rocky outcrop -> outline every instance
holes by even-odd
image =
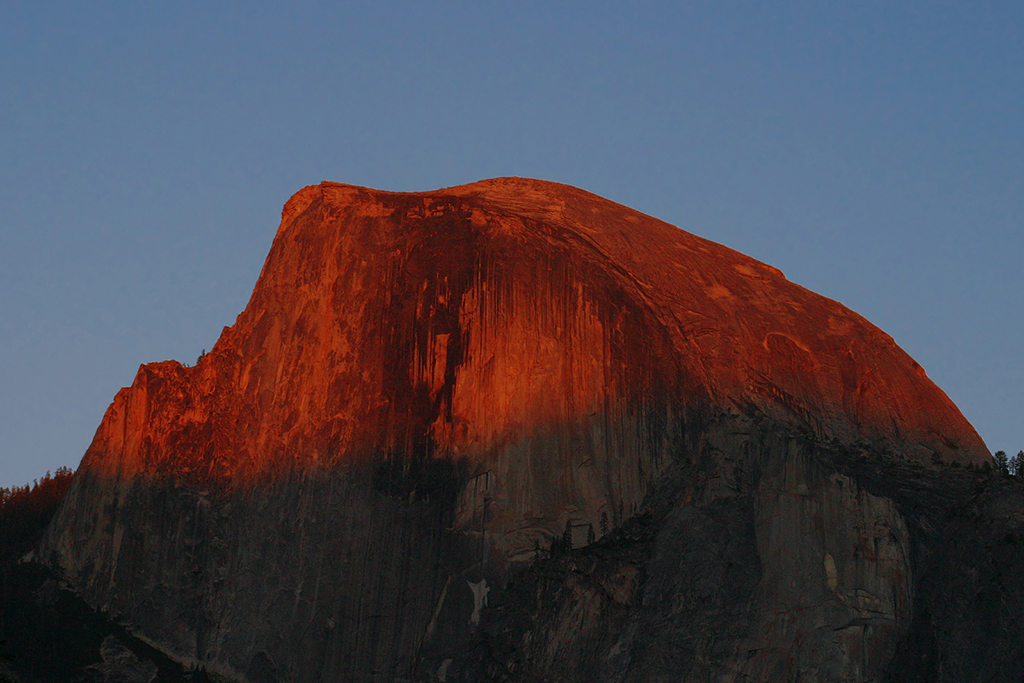
[[[956,408],[891,338],[848,309],[789,282],[777,269],[576,188],[526,179],[499,179],[427,193],[388,193],[331,183],[305,188],[292,198],[248,307],[194,368],[171,361],[144,366],[111,405],[39,552],[93,603],[121,617],[143,636],[182,661],[252,682],[429,679],[657,680],[689,676],[693,680],[871,680],[881,675],[916,616],[913,535],[899,498],[873,492],[840,465],[856,455],[932,468],[978,466],[990,460],[985,445]],[[540,567],[584,566],[554,582]],[[517,585],[551,596],[531,608]],[[501,615],[499,604],[516,605],[516,615]]]
[[[114,636],[107,636],[103,641],[100,648],[102,662],[90,666],[87,670],[93,674],[93,679],[105,683],[151,683],[156,680],[158,669],[153,663],[140,660],[131,650],[126,647]]]
[[[1024,677],[1024,645],[1019,636],[1024,615],[1024,567],[1019,548],[1024,539],[1024,481],[979,469],[910,463],[895,454],[852,450],[785,436],[751,441],[746,433],[741,438],[753,447],[740,462],[711,447],[704,450],[707,459],[678,463],[647,502],[645,512],[594,544],[543,558],[517,577],[490,607],[470,650],[448,664],[448,681],[888,681],[894,682],[1017,681]],[[695,495],[721,474],[722,466],[732,471],[727,495]]]

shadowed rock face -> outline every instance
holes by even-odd
[[[915,573],[908,527],[896,498],[876,495],[834,464],[854,453],[928,467],[988,463],[987,447],[957,409],[890,337],[841,305],[795,285],[770,266],[594,195],[563,185],[512,177],[426,193],[388,193],[327,182],[301,190],[286,204],[277,236],[247,308],[195,368],[170,361],[142,366],[132,386],[117,393],[40,551],[94,603],[122,616],[144,636],[178,658],[248,681],[444,679],[658,680],[686,675],[695,680],[872,680],[886,667],[913,622]],[[608,549],[580,588],[562,580],[539,612],[510,621],[493,605],[526,605],[513,599],[542,565],[563,562],[580,546]],[[507,648],[500,656],[483,646],[485,640]]]

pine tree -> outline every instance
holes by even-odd
[[[1001,450],[994,452],[993,459],[998,473],[1009,474],[1009,466],[1007,456],[1005,452]]]
[[[1011,475],[1018,477],[1024,477],[1024,451],[1019,451],[1018,454],[1009,459],[1008,470]]]

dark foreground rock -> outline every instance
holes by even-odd
[[[203,670],[186,668],[135,636],[122,625],[87,604],[43,566],[32,562],[19,561],[20,555],[11,552],[11,546],[0,545],[0,681],[14,683],[89,683],[123,681],[174,683],[212,683],[218,680],[207,675]]]
[[[488,612],[471,650],[448,665],[449,681],[914,681],[1024,681],[1024,561],[1024,481],[978,468],[928,467],[891,458],[891,454],[842,451],[796,438],[794,460],[781,471],[755,470],[729,497],[703,502],[681,492],[697,477],[682,470],[652,499],[649,511],[594,545],[542,559],[516,580]],[[761,508],[767,496],[778,503]]]

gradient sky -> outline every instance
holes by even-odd
[[[300,187],[326,179],[400,191],[428,190],[508,174],[555,180],[594,192],[781,267],[789,279],[851,307],[892,335],[954,400],[993,450],[1024,448],[1024,2],[517,2],[65,3],[1,0],[0,22],[0,485],[21,485],[63,464],[76,468],[116,390],[131,383],[140,363],[174,358],[191,364],[244,309],[274,235],[283,203]]]

